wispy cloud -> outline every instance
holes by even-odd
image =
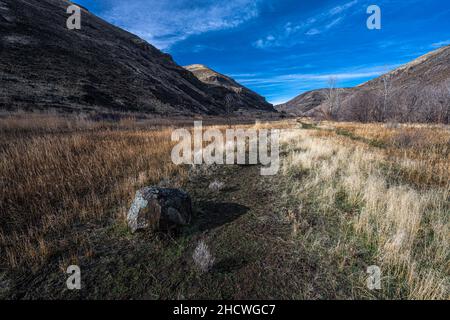
[[[321,31],[315,28],[311,29],[304,34],[311,36],[316,35],[321,33]]]
[[[365,79],[379,76],[392,70],[398,67],[400,65],[397,64],[393,65],[388,65],[356,68],[344,71],[340,71],[324,73],[311,74],[307,73],[282,74],[274,75],[254,74],[237,76],[236,78],[241,84],[256,86],[256,87],[260,86],[295,83],[300,83],[305,82],[311,84],[325,84],[330,78],[334,78],[338,81]]]
[[[449,40],[439,41],[441,42],[433,43],[431,46],[434,48],[439,48],[445,46],[450,45],[450,38]]]
[[[358,0],[354,0],[346,3],[342,5],[337,6],[331,9],[329,12],[330,15],[335,15],[343,12],[352,7],[358,3]]]
[[[344,21],[348,11],[357,4],[359,0],[353,0],[334,7],[322,13],[308,18],[304,21],[295,23],[291,22],[288,22],[283,25],[278,27],[268,35],[255,41],[252,46],[262,49],[277,47],[290,47],[299,44],[304,43],[306,35],[307,37],[319,35],[333,28]]]
[[[180,41],[184,40],[193,35],[201,34],[207,32],[233,28],[238,26],[245,22],[258,16],[258,1],[250,0],[229,0],[224,2],[220,2],[211,0],[195,1],[186,0],[156,1],[136,0],[132,1],[110,0],[111,4],[110,9],[103,15],[107,20],[147,40],[160,49],[165,49]]]
[[[336,78],[338,86],[342,87],[360,84],[368,80],[382,75],[398,67],[400,64],[393,64],[391,65],[373,66],[369,67],[363,66],[352,68],[345,70],[336,70],[328,72],[312,73],[265,74],[263,73],[258,74],[237,75],[236,80],[244,85],[252,87],[256,90],[269,92],[265,95],[270,103],[277,104],[283,103],[298,95],[310,90],[324,88],[328,86],[328,82],[330,78]]]
[[[343,17],[338,17],[340,18],[337,18],[332,21],[325,26],[325,29],[329,29],[340,23],[343,19]]]

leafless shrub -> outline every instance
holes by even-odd
[[[378,118],[379,102],[379,98],[374,92],[370,91],[360,91],[351,96],[345,103],[344,106],[345,112],[343,116],[345,120],[353,120],[357,121],[364,122],[376,121],[376,118]]]
[[[418,130],[402,130],[396,134],[391,137],[391,144],[396,147],[401,148],[406,148],[419,147],[426,143],[426,136],[422,131]]]
[[[400,128],[400,124],[397,122],[388,122],[385,124],[385,128],[390,129],[398,129]]]
[[[202,240],[198,243],[198,244],[194,252],[192,257],[195,265],[198,269],[200,271],[204,273],[205,273],[211,270],[214,264],[215,259],[214,258],[210,252],[208,247],[206,243]]]
[[[342,104],[342,113],[345,120],[367,122],[390,122],[411,123],[415,122],[422,123],[442,123],[446,124],[450,123],[450,84],[432,85],[421,87],[402,88],[401,90],[394,90],[390,82],[389,78],[385,78],[381,87],[377,90],[367,90],[356,92]]]

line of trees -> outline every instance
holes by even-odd
[[[325,101],[321,109],[321,117],[328,119],[367,122],[408,122],[439,123],[450,124],[450,80],[437,86],[431,85],[421,87],[417,86],[410,87],[396,86],[392,77],[388,74],[382,77],[378,86],[371,89],[357,89],[343,100],[342,94],[343,90],[336,87],[336,79],[330,79]]]

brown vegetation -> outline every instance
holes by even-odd
[[[124,213],[137,187],[175,177],[182,180],[184,173],[183,168],[174,166],[170,159],[170,152],[172,144],[170,140],[170,128],[156,130],[151,128],[144,130],[130,121],[124,120],[117,124],[110,124],[105,122],[73,121],[57,118],[45,118],[34,117],[26,119],[11,119],[1,120],[2,136],[0,143],[0,172],[2,187],[0,202],[0,243],[3,251],[1,264],[14,268],[19,266],[40,264],[57,251],[70,250],[70,243],[82,241],[71,236],[75,224],[100,220]],[[54,133],[41,133],[50,130]]]
[[[447,126],[430,125],[370,124],[301,121],[303,126],[288,121],[256,124],[258,128],[282,127],[282,171],[278,176],[262,178],[256,166],[242,166],[193,170],[174,166],[170,160],[172,144],[170,140],[171,126],[161,120],[124,119],[119,122],[93,122],[84,118],[72,119],[39,115],[20,115],[1,119],[0,170],[2,190],[0,198],[0,225],[1,267],[12,274],[33,270],[37,283],[18,285],[29,297],[60,296],[60,281],[52,282],[52,273],[60,280],[68,263],[79,263],[90,271],[83,280],[96,287],[97,293],[84,292],[86,297],[139,298],[151,291],[156,297],[219,298],[287,298],[318,299],[323,298],[448,299],[450,183],[450,133]],[[162,240],[157,235],[146,237],[128,234],[123,219],[136,190],[144,185],[158,184],[162,181],[169,186],[186,186],[192,197],[197,215],[192,225],[178,237]],[[376,264],[382,269],[382,291],[369,291],[366,286],[366,268]],[[114,282],[103,273],[115,262],[120,263],[120,272],[114,273]],[[200,240],[208,244],[208,253],[193,255]],[[111,237],[97,236],[97,225],[113,231]],[[203,273],[193,272],[203,256],[207,259]],[[220,180],[225,187],[215,189],[208,186]],[[56,271],[42,266],[56,263],[61,267]],[[217,125],[221,130],[229,126]],[[63,292],[64,297],[73,297]]]
[[[341,255],[343,271],[359,259],[355,244],[362,245],[366,263],[377,265],[382,268],[384,283],[389,287],[383,289],[378,297],[413,299],[449,299],[448,264],[449,246],[450,178],[449,133],[448,128],[421,126],[400,127],[395,130],[386,128],[382,125],[364,125],[353,123],[326,123],[312,131],[297,131],[287,134],[285,142],[292,151],[284,168],[286,176],[293,177],[301,171],[305,177],[300,184],[292,178],[292,196],[300,199],[307,210],[312,210],[314,214],[335,219],[339,241],[334,245],[323,245],[328,254]],[[362,296],[371,296],[373,292],[367,291]],[[362,285],[362,278],[354,282]]]
[[[448,82],[440,85],[423,87],[419,89],[409,89],[395,90],[390,85],[386,84],[378,90],[357,90],[344,102],[340,113],[335,115],[334,119],[339,120],[369,122],[383,122],[394,121],[404,123],[439,123],[450,124],[450,92],[448,89]]]
[[[70,239],[74,224],[103,220],[124,214],[137,188],[150,184],[157,184],[163,180],[169,180],[172,186],[181,185],[186,174],[185,168],[173,164],[170,158],[172,148],[171,133],[175,126],[192,126],[194,121],[185,119],[147,119],[139,121],[133,118],[123,118],[117,122],[91,121],[88,116],[66,117],[44,114],[31,114],[23,113],[8,115],[0,119],[1,138],[0,143],[0,172],[2,191],[0,198],[0,244],[5,253],[1,255],[1,265],[11,267],[40,265],[56,252],[70,250],[69,242],[82,241],[82,237]],[[205,125],[215,123],[222,124],[230,119],[205,118]],[[245,123],[246,119],[240,119],[235,122]],[[259,127],[268,126],[259,123]]]

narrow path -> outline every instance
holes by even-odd
[[[115,224],[99,229],[94,227],[89,234],[89,242],[93,243],[90,257],[83,256],[79,262],[82,272],[82,291],[69,291],[65,289],[66,275],[56,261],[31,274],[16,287],[17,298],[34,298],[93,299],[97,298],[126,299],[315,299],[332,298],[335,290],[329,290],[327,269],[320,256],[295,239],[292,223],[288,218],[288,212],[295,212],[298,205],[292,197],[284,196],[287,187],[285,178],[281,173],[272,177],[262,177],[258,166],[222,166],[193,176],[185,187],[194,200],[195,217],[191,226],[176,235],[154,234],[143,234],[131,235],[124,226]],[[201,275],[194,267],[192,254],[199,240],[205,240],[215,259],[214,269]],[[221,191],[209,190],[209,184],[216,180],[225,184]]]

